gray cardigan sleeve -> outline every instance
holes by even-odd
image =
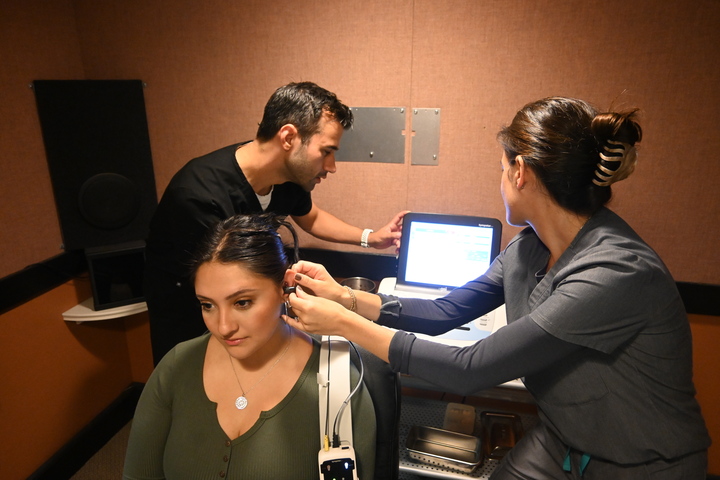
[[[388,327],[432,335],[442,334],[467,323],[491,311],[505,303],[502,285],[494,281],[489,277],[484,275],[460,287],[454,289],[443,297],[434,300],[405,298],[400,299],[393,296],[379,294],[382,302],[378,323]]]
[[[428,381],[450,392],[465,395],[469,395],[490,387],[518,378],[538,372],[552,364],[570,356],[584,347],[561,340],[546,332],[527,316],[500,329],[488,337],[470,346],[464,347],[451,346],[418,338],[412,334],[400,330],[395,334],[391,342],[389,355],[390,365],[394,371],[411,375]]]

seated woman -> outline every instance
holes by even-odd
[[[196,292],[208,333],[178,345],[164,357],[151,376],[139,400],[132,426],[124,469],[124,479],[214,479],[218,478],[287,479],[319,479],[318,456],[320,445],[317,373],[320,347],[317,340],[286,325],[282,318],[286,296],[283,291],[284,277],[290,264],[277,228],[284,226],[292,232],[297,257],[297,237],[291,225],[270,215],[234,216],[218,224],[202,244],[192,266]],[[376,432],[374,406],[366,388],[360,388],[352,400],[353,438],[359,478],[371,478],[374,471]],[[356,386],[359,374],[352,368],[351,384]]]

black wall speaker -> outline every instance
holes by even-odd
[[[150,147],[142,84],[141,80],[38,80],[33,83],[46,153],[65,249],[74,250],[144,240],[157,203],[156,189]]]

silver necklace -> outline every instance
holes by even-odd
[[[241,385],[234,366],[234,363],[229,351],[228,352],[229,357],[234,374],[242,393],[235,401],[235,405],[238,410],[242,410],[246,408],[248,404],[248,399],[247,401],[246,395],[250,393],[255,387],[263,381],[279,362],[283,357],[288,350],[290,346],[292,339],[292,337],[288,342],[288,343],[283,352],[273,364],[262,377],[260,380],[259,380],[246,392]]]

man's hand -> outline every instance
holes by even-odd
[[[395,245],[396,253],[398,253],[400,246],[402,231],[402,220],[406,213],[410,211],[402,211],[396,215],[390,222],[378,230],[370,234],[368,240],[368,244],[374,248],[379,249],[385,249]]]

